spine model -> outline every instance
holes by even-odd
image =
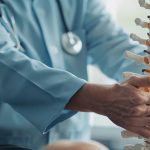
[[[148,39],[144,39],[134,34],[132,34],[130,35],[131,39],[138,42],[143,45],[147,46],[147,50],[144,50],[145,55],[143,56],[138,55],[129,51],[126,51],[125,54],[126,59],[131,59],[135,61],[136,63],[140,64],[144,64],[146,68],[150,65],[150,22],[145,22],[143,21],[139,18],[135,19],[135,21],[136,25],[149,30],[149,33],[147,33],[148,37]],[[125,146],[124,150],[150,150],[150,139],[145,139],[142,137],[136,134],[129,131],[123,131],[122,133],[122,137],[125,138],[130,138],[135,137],[139,139],[144,139],[144,140],[143,144],[130,145],[126,146]],[[146,9],[150,9],[150,3],[149,3],[145,0],[138,0],[141,7],[144,7]],[[124,78],[127,79],[131,77],[132,76],[141,76],[143,75],[133,73],[131,72],[125,72],[124,74]],[[146,75],[150,75],[150,69],[144,69],[141,71]],[[144,90],[146,92],[150,92],[150,89],[148,88],[141,88],[141,90]],[[150,19],[150,16],[148,16],[148,19]]]
[[[144,64],[145,66],[145,68],[149,68],[148,67],[150,64],[150,24],[149,22],[145,22],[143,21],[139,18],[135,19],[135,21],[136,25],[149,30],[149,33],[147,33],[148,37],[148,39],[144,39],[134,34],[131,34],[130,36],[133,40],[138,42],[143,45],[147,46],[147,50],[144,50],[145,54],[146,55],[142,56],[136,54],[129,51],[127,51],[125,52],[125,56],[127,59],[131,59],[135,61],[136,63],[140,64]],[[124,150],[150,150],[150,139],[145,139],[142,137],[136,134],[129,131],[123,131],[122,133],[122,137],[125,138],[133,138],[144,139],[144,140],[143,144],[130,145],[126,146]],[[138,0],[141,7],[144,7],[146,9],[150,9],[150,3],[146,2],[146,0]],[[130,72],[125,72],[124,74],[124,78],[127,79],[131,77],[132,76],[143,76],[141,75]],[[143,69],[142,72],[146,75],[150,75],[150,69],[147,69]],[[141,88],[141,90],[144,90],[146,92],[150,92],[150,88]],[[150,16],[148,16],[148,19],[150,19]]]

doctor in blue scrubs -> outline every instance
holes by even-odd
[[[139,91],[139,87],[150,86],[150,79],[147,77],[134,77],[122,83],[109,86],[93,84],[88,83],[87,70],[87,65],[91,64],[96,66],[109,76],[121,82],[121,76],[122,72],[127,71],[140,72],[142,66],[129,61],[124,60],[123,55],[126,49],[136,52],[142,52],[144,48],[130,40],[128,35],[115,23],[105,9],[102,0],[1,0],[0,3],[0,103],[0,144],[11,144],[31,148],[35,150],[52,141],[60,139],[84,139],[89,137],[89,129],[88,112],[94,112],[108,117],[116,124],[129,130],[137,133],[146,137],[150,137],[149,121],[150,109],[147,103],[149,103],[149,97],[145,95],[142,91]],[[75,114],[78,110],[82,113]]]

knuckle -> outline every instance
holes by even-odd
[[[138,95],[140,94],[136,92],[138,91],[134,91],[133,93],[133,97],[132,100],[133,104],[140,105],[145,104],[146,99],[144,98],[146,97],[144,97],[140,95]]]
[[[139,106],[137,106],[132,109],[131,110],[131,115],[135,116],[139,116],[143,114],[144,112],[144,111],[143,107]]]

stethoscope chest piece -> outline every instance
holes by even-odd
[[[69,54],[76,55],[80,53],[82,49],[82,42],[79,36],[72,32],[66,32],[68,33],[64,33],[62,36],[62,45],[65,51],[69,53]]]

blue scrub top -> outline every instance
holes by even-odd
[[[90,64],[95,65],[110,77],[120,80],[122,71],[127,71],[140,72],[141,66],[137,66],[132,62],[124,60],[123,56],[124,50],[131,50],[135,52],[141,52],[143,48],[129,40],[129,36],[118,26],[116,24],[104,7],[102,0],[60,0],[65,21],[69,29],[78,35],[81,39],[83,43],[82,51],[77,55],[74,56],[69,54],[64,51],[61,45],[61,37],[65,30],[64,26],[56,0],[5,0],[8,7],[15,18],[16,26],[16,35],[8,29],[11,28],[10,19],[3,3],[0,3],[0,9],[3,15],[0,19],[0,102],[0,144],[14,144],[31,148],[36,150],[49,141],[49,134],[42,135],[42,133],[47,133],[52,127],[75,114],[76,112],[69,111],[64,109],[65,105],[69,102],[70,98],[86,83],[87,77],[87,65]],[[81,135],[87,135],[89,126],[88,123],[88,114],[80,113],[73,118],[56,126],[56,127],[52,129],[56,131],[51,135],[52,140],[57,131],[58,137],[75,139]],[[19,49],[15,48],[17,44],[21,45]]]

